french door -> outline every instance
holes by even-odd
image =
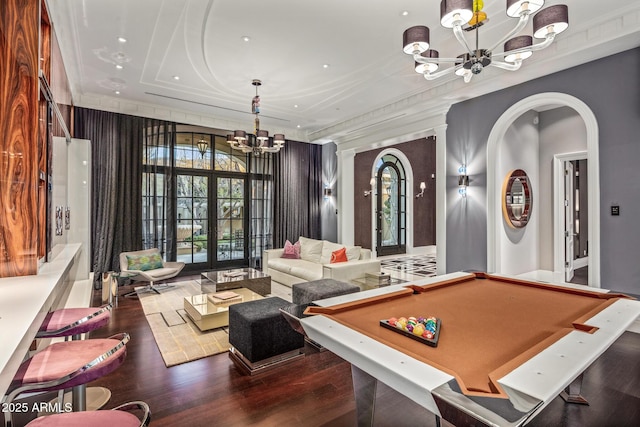
[[[376,201],[376,237],[377,235],[376,250],[378,256],[401,254],[406,253],[406,193],[404,171],[400,162],[395,156],[388,155],[383,157],[383,163],[377,170],[376,185],[377,190]]]
[[[240,177],[229,174],[195,172],[178,174],[176,191],[177,201],[176,230],[176,244],[177,260],[187,263],[185,269],[214,269],[235,266],[246,265],[248,258],[248,243],[246,238],[248,226],[248,219],[245,214],[248,210],[247,183],[245,177]]]

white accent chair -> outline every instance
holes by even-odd
[[[149,285],[144,289],[136,292],[150,292],[161,293],[154,282],[171,278],[177,276],[185,266],[185,262],[170,262],[162,261],[162,267],[147,269],[136,269],[132,264],[131,260],[145,256],[150,257],[161,258],[160,251],[156,248],[144,250],[125,252],[119,254],[121,273],[136,274],[130,279],[140,281],[148,281]],[[164,289],[171,286],[163,284]]]

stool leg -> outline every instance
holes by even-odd
[[[72,388],[72,407],[74,412],[82,411],[86,411],[86,385],[82,384]],[[73,335],[72,340],[80,340],[82,335],[78,334],[77,335]]]
[[[7,411],[5,411],[4,414],[4,423],[5,427],[12,427],[12,416],[11,412]]]
[[[72,392],[72,403],[73,411],[76,412],[82,411],[86,411],[86,385],[81,385],[73,387]]]

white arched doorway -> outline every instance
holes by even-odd
[[[515,104],[502,114],[493,127],[487,144],[487,271],[500,273],[502,268],[500,264],[501,254],[500,236],[502,221],[500,191],[501,176],[497,176],[497,163],[499,146],[511,124],[522,115],[530,110],[550,106],[565,106],[574,109],[584,122],[586,128],[587,150],[587,158],[589,162],[588,179],[590,186],[588,205],[589,221],[588,231],[589,247],[589,286],[600,287],[600,214],[599,159],[598,126],[595,116],[591,110],[584,102],[570,95],[559,93],[543,93],[526,98]],[[563,236],[558,236],[557,226],[554,226],[554,252],[561,246],[557,241]],[[554,188],[548,188],[550,193]]]

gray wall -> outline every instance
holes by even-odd
[[[557,92],[569,94],[585,102],[595,115],[599,128],[601,212],[601,287],[640,294],[640,227],[636,224],[640,214],[640,174],[637,169],[640,158],[640,80],[638,72],[640,68],[640,48],[634,49],[451,106],[447,118],[447,193],[448,197],[447,216],[447,270],[486,269],[487,248],[486,207],[486,143],[493,125],[506,110],[518,101],[533,95],[546,92]],[[452,197],[457,187],[456,171],[452,166],[466,159],[466,164],[474,166],[470,171],[471,191],[463,202]],[[611,204],[620,204],[620,216],[610,216]]]
[[[335,143],[331,142],[322,146],[322,181],[323,187],[331,188],[332,194],[329,198],[323,198],[321,202],[321,238],[333,242],[337,242],[337,219],[336,204],[338,188],[337,183],[337,157],[336,155],[337,147]]]

